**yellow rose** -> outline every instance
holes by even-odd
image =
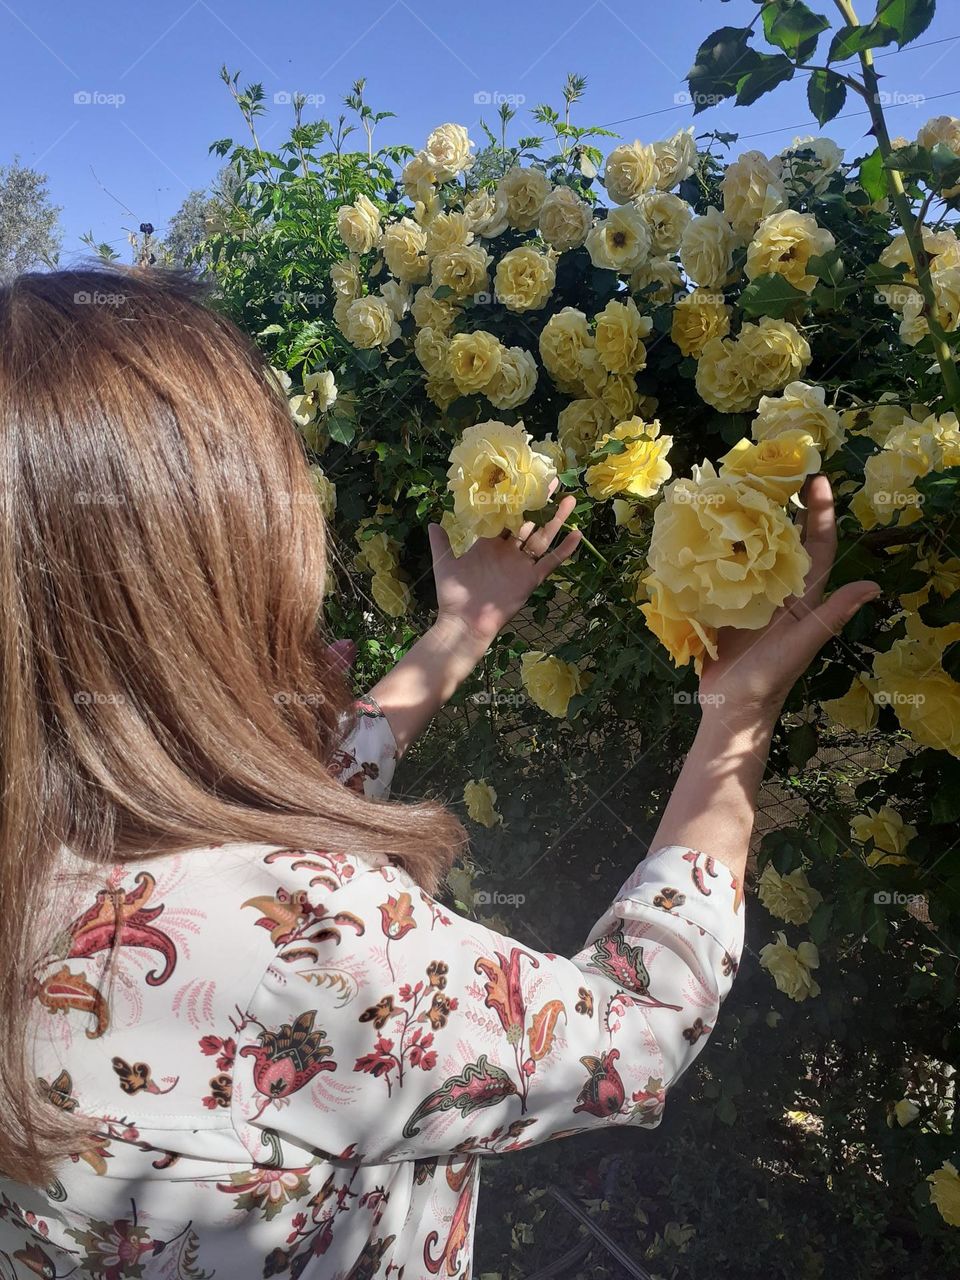
[[[636,269],[649,257],[651,245],[650,231],[641,213],[633,205],[610,210],[605,219],[595,224],[587,234],[585,245],[593,266],[626,274]]]
[[[544,455],[558,472],[566,470],[566,459],[562,448],[559,443],[553,440],[552,436],[548,435],[542,440],[533,442],[532,446],[534,450]]]
[[[344,335],[350,343],[360,349],[385,348],[399,337],[400,331],[394,314],[386,300],[378,297],[363,297],[350,302],[345,312]]]
[[[498,186],[494,189],[484,189],[475,194],[465,205],[464,212],[469,227],[475,234],[488,239],[497,237],[503,233],[509,225],[507,194]]]
[[[472,529],[459,521],[453,512],[445,511],[441,517],[440,524],[447,536],[452,553],[456,559],[465,554],[476,541],[476,536]]]
[[[878,720],[879,710],[875,697],[876,682],[866,673],[860,673],[855,676],[847,693],[836,699],[824,700],[820,705],[831,720],[852,732],[863,734],[874,730]]]
[[[604,181],[611,200],[617,205],[626,205],[655,186],[659,178],[656,154],[652,146],[643,144],[637,140],[632,143],[619,145],[607,157],[604,175]]]
[[[779,990],[795,1001],[800,1002],[820,994],[820,986],[812,976],[812,970],[819,968],[819,953],[814,943],[807,941],[803,942],[795,949],[789,946],[784,933],[778,932],[776,942],[767,944],[760,951],[760,965],[770,972]]]
[[[758,895],[762,904],[774,916],[792,925],[801,925],[808,922],[817,906],[822,902],[822,895],[810,885],[805,873],[799,869],[783,875],[777,872],[772,863],[768,863],[760,877],[758,884]]]
[[[889,650],[875,655],[872,669],[878,685],[876,696],[878,704],[892,707],[902,727],[920,744],[960,756],[960,685],[943,670],[941,659],[945,644],[956,638],[952,627],[936,629],[924,628],[915,615],[908,620],[908,635],[894,642]]]
[[[680,130],[670,138],[653,144],[653,150],[658,172],[656,185],[660,190],[667,191],[692,175],[696,166],[697,148],[692,126]]]
[[[854,510],[864,527],[872,527],[875,523],[890,524],[897,516],[897,525],[907,525],[920,518],[921,498],[913,483],[919,477],[960,464],[960,431],[955,413],[938,416],[930,415],[921,421],[908,417],[890,431],[880,453],[868,458],[865,465],[865,484],[854,500]]]
[[[615,422],[622,422],[635,415],[639,405],[639,397],[634,376],[626,375],[609,375],[601,389],[599,397],[607,407]]]
[[[626,528],[630,533],[639,534],[644,528],[645,509],[639,504],[635,504],[623,499],[614,499],[611,505],[616,526]],[[637,601],[650,599],[650,594],[647,588],[640,580],[637,574],[634,574],[635,587],[634,597]],[[638,573],[645,572],[641,569]]]
[[[441,253],[467,247],[473,242],[474,234],[466,214],[462,212],[453,211],[440,213],[430,221],[425,234],[425,246],[427,254],[432,258]]]
[[[448,336],[435,330],[428,325],[417,331],[414,343],[415,355],[427,374],[434,377],[442,376],[447,370],[447,361],[450,345]]]
[[[330,277],[334,292],[339,301],[352,301],[360,295],[360,275],[356,263],[350,260],[334,263],[330,270]]]
[[[356,539],[360,548],[355,559],[358,568],[384,575],[390,575],[396,570],[399,544],[382,530],[365,537],[372,523],[368,518],[359,523],[355,532]]]
[[[722,293],[715,293],[700,289],[694,291],[680,299],[674,307],[671,329],[671,338],[684,356],[700,357],[706,344],[711,338],[728,336],[730,328],[731,307],[725,304]]]
[[[822,255],[835,248],[835,239],[829,231],[821,227],[813,216],[788,209],[765,218],[761,223],[748,247],[744,273],[751,280],[771,274],[780,274],[799,290],[810,294],[815,287],[819,278],[806,270],[811,257]]]
[[[338,233],[350,252],[362,255],[378,247],[381,241],[380,215],[378,209],[365,195],[360,194],[354,204],[342,206],[338,211],[337,218]]]
[[[539,343],[539,352],[545,368],[561,391],[574,395],[582,389],[584,371],[585,355],[593,350],[594,342],[586,316],[580,311],[571,307],[566,307],[550,317],[541,332]]]
[[[514,165],[499,182],[499,190],[506,199],[509,224],[517,230],[526,231],[536,227],[543,204],[551,190],[551,184],[545,173],[539,168],[524,168]]]
[[[637,204],[647,223],[651,236],[652,251],[658,255],[669,256],[678,252],[684,231],[693,217],[693,211],[687,202],[672,194],[657,191],[645,194],[638,199]]]
[[[427,238],[422,228],[411,219],[406,217],[384,229],[382,241],[382,252],[388,268],[397,279],[405,282],[420,283],[429,276],[429,263],[425,253]]]
[[[548,502],[550,482],[555,478],[555,470],[546,457],[531,448],[530,437],[521,424],[511,425],[493,420],[467,427],[451,453],[448,473],[448,486],[454,497],[454,515],[481,537],[495,537],[507,528],[516,533],[523,521],[525,513],[541,509]]]
[[[458,307],[448,299],[438,299],[433,297],[433,287],[423,287],[418,290],[414,296],[411,310],[418,327],[430,327],[438,333],[446,333],[452,326],[458,313]]]
[[[371,580],[371,593],[375,602],[383,612],[392,617],[401,617],[409,611],[412,597],[407,583],[386,572],[375,572]]]
[[[758,443],[742,438],[720,460],[720,475],[733,477],[759,490],[775,501],[784,504],[799,492],[808,476],[819,472],[821,460],[812,437],[804,431],[790,430]]]
[[[802,595],[811,560],[802,545],[798,528],[787,518],[783,510],[758,490],[716,473],[709,463],[694,469],[694,479],[678,479],[667,486],[656,510],[648,561],[652,572],[676,597],[679,610],[713,627],[732,626],[754,629],[766,626],[776,609],[791,595]]]
[[[895,1104],[892,1117],[887,1118],[891,1128],[893,1119],[900,1127],[906,1127],[918,1118],[921,1109],[913,1102],[905,1098]]]
[[[697,393],[705,402],[723,413],[732,413],[750,409],[756,404],[759,393],[754,381],[754,368],[744,357],[737,339],[714,337],[704,344],[697,365],[695,380]]]
[[[458,333],[450,340],[446,370],[462,394],[470,394],[482,391],[489,385],[499,371],[501,364],[503,349],[498,339],[485,331],[477,331],[470,333]]]
[[[492,257],[476,244],[462,248],[441,252],[433,258],[431,265],[431,280],[434,287],[448,286],[456,298],[463,299],[489,291],[488,267]]]
[[[433,167],[438,179],[442,181],[449,180],[473,165],[474,157],[469,153],[473,145],[468,136],[466,128],[456,124],[447,123],[434,130],[428,137],[425,150],[427,158]]]
[[[540,651],[527,651],[521,657],[521,674],[524,687],[534,703],[549,714],[557,718],[566,718],[570,699],[583,691],[583,675],[575,665]]]
[[[871,866],[882,862],[908,862],[909,858],[901,858],[910,842],[917,834],[917,828],[905,823],[899,812],[891,804],[884,804],[878,809],[868,808],[865,814],[855,815],[851,821],[851,832],[854,839],[861,844],[872,843],[874,852],[895,856],[875,859],[867,858]]]
[[[426,151],[422,150],[407,162],[401,174],[401,182],[406,195],[412,200],[423,203],[427,202],[432,194],[432,188],[438,177],[433,161]]]
[[[385,301],[398,323],[410,309],[411,299],[410,285],[391,279],[387,281],[382,285],[379,296]]]
[[[791,146],[780,153],[782,179],[791,191],[801,195],[808,189],[821,195],[826,189],[833,174],[840,169],[845,151],[829,138],[808,136],[795,138]]]
[[[934,294],[936,320],[945,332],[954,332],[960,322],[960,267],[954,266],[942,269],[933,269],[929,275]],[[925,311],[925,303],[918,290],[913,290],[904,298],[902,308],[902,319],[899,330],[901,339],[906,345],[914,346],[930,333]]]
[[[559,414],[557,425],[558,441],[571,465],[581,463],[593,449],[600,435],[613,425],[609,409],[601,400],[593,398],[573,399]]]
[[[671,302],[683,287],[683,280],[679,265],[669,258],[652,258],[635,268],[630,277],[629,286],[631,293],[644,293],[644,302]]]
[[[740,351],[751,366],[749,378],[760,391],[768,392],[782,389],[804,372],[812,357],[809,344],[792,323],[763,316],[757,324],[743,323],[737,340]]]
[[[723,210],[741,245],[748,243],[760,222],[772,214],[786,208],[788,201],[782,177],[782,166],[779,157],[769,159],[757,150],[744,153],[733,163],[729,165],[720,184],[723,196]]]
[[[502,410],[515,408],[527,401],[535,390],[538,375],[536,361],[528,351],[519,347],[503,349],[499,369],[483,392],[494,407]]]
[[[693,662],[696,670],[700,671],[704,655],[717,658],[716,629],[703,624],[697,619],[684,613],[679,607],[674,596],[653,574],[647,574],[642,583],[649,596],[649,601],[640,605],[640,609],[651,632],[667,650],[677,668]]]
[[[689,220],[682,233],[679,251],[681,264],[688,277],[696,284],[711,289],[718,289],[729,281],[733,267],[733,255],[737,244],[736,237],[728,221],[718,209],[710,205],[705,214]]]
[[[802,431],[809,434],[825,459],[831,457],[843,443],[844,433],[839,414],[833,408],[826,405],[824,388],[797,381],[786,384],[781,395],[761,397],[751,428],[751,433],[756,441],[767,440],[788,431]]]
[[[639,418],[632,418],[618,425],[599,440],[595,448],[598,452],[607,443],[612,441],[623,442],[625,446],[621,452],[607,452],[600,462],[588,467],[584,478],[589,494],[599,500],[613,497],[621,493],[628,493],[635,497],[646,498],[654,496],[671,475],[671,467],[665,458],[674,441],[671,436],[660,436],[660,421],[648,423]]]
[[[641,317],[636,305],[631,298],[624,302],[610,301],[596,319],[595,348],[598,360],[608,372],[618,374],[633,374],[644,368],[646,361],[646,350],[643,340],[652,330],[652,320],[648,317]]]
[[[948,1225],[960,1226],[960,1174],[952,1162],[944,1161],[940,1168],[925,1179],[931,1184],[930,1201],[938,1210],[941,1216]]]
[[[541,309],[546,303],[554,289],[556,274],[556,260],[553,252],[541,253],[529,245],[522,245],[505,254],[497,265],[495,276],[495,290],[497,299],[511,311],[522,312]]]
[[[425,393],[432,403],[443,412],[461,395],[456,385],[443,369],[440,373],[428,376],[425,385]]]
[[[321,467],[312,465],[310,469],[313,479],[316,493],[322,511],[326,519],[332,519],[336,509],[337,501],[336,485],[326,476]]]
[[[338,392],[334,375],[331,371],[327,370],[305,375],[303,381],[303,394],[291,396],[289,402],[295,421],[302,426],[314,420],[317,414],[327,413],[336,401]]]
[[[482,780],[470,780],[464,786],[463,797],[468,817],[477,824],[490,828],[502,822],[502,816],[496,811],[497,794],[494,788]]]
[[[578,196],[574,190],[566,186],[557,186],[546,196],[539,213],[539,229],[541,238],[559,252],[575,249],[584,243],[592,221],[592,207]]]
[[[956,155],[960,157],[960,118],[948,115],[942,115],[929,120],[918,130],[917,145],[930,150],[938,144],[945,146]],[[960,191],[960,185],[942,189],[941,195],[948,199],[955,197]]]

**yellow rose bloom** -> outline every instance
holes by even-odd
[[[586,471],[584,478],[589,495],[600,501],[623,493],[642,498],[653,497],[671,476],[671,468],[665,457],[674,442],[671,436],[660,436],[660,422],[645,423],[641,418],[632,418],[618,425],[598,441],[596,449],[611,441],[625,442],[625,448],[620,452],[611,452],[604,455],[601,461],[590,466]]]
[[[444,369],[437,374],[429,375],[425,383],[425,393],[430,401],[443,412],[461,395],[460,391]]]
[[[559,252],[575,249],[584,243],[592,221],[592,208],[587,202],[580,198],[572,188],[565,186],[556,186],[544,200],[540,209],[538,221],[540,236],[549,245]]]
[[[685,286],[679,265],[670,258],[652,258],[633,270],[630,276],[629,287],[631,293],[644,295],[644,302],[672,302]]]
[[[908,620],[908,635],[894,642],[888,651],[874,655],[873,671],[878,686],[876,696],[878,704],[892,707],[902,727],[920,744],[960,756],[960,685],[944,671],[940,661],[945,645],[957,638],[952,627],[934,629],[926,628],[914,614]]]
[[[843,443],[844,433],[839,414],[825,402],[825,389],[795,380],[787,384],[779,396],[762,396],[750,429],[753,438],[758,441],[767,440],[788,431],[798,430],[808,433],[825,459],[831,457]]]
[[[836,699],[823,700],[820,705],[831,720],[852,732],[863,734],[871,731],[876,728],[879,715],[879,709],[875,698],[876,682],[867,673],[860,673],[855,676],[847,693]]]
[[[470,333],[457,333],[450,341],[446,365],[446,371],[462,394],[470,394],[482,391],[490,384],[500,370],[503,348],[498,339],[483,330]]]
[[[554,289],[556,274],[556,260],[552,252],[542,253],[529,245],[522,245],[503,256],[497,266],[495,276],[495,292],[498,300],[511,311],[522,312],[541,309],[546,303]]]
[[[782,178],[782,164],[778,157],[769,159],[760,151],[748,151],[727,167],[720,184],[723,197],[723,210],[740,243],[748,244],[758,226],[765,218],[787,207],[787,194]]]
[[[473,242],[474,234],[468,218],[464,212],[452,211],[440,213],[430,221],[425,233],[425,251],[431,259],[440,253],[467,247]]]
[[[792,323],[763,316],[757,324],[744,323],[738,337],[738,346],[742,355],[751,365],[751,379],[760,390],[766,392],[780,390],[803,373],[812,359],[809,343]]]
[[[559,413],[557,425],[558,442],[571,464],[580,464],[592,452],[600,435],[612,426],[612,418],[609,410],[602,400],[591,398],[574,399]]]
[[[652,330],[652,319],[641,316],[635,303],[631,298],[624,302],[611,300],[596,318],[595,347],[597,357],[602,365],[608,372],[616,374],[633,374],[644,368],[646,361],[646,349],[643,340]]]
[[[381,247],[387,267],[398,280],[410,283],[422,283],[429,276],[429,262],[425,254],[427,238],[422,228],[412,219],[404,217],[398,222],[391,224],[384,230]]]
[[[917,136],[918,145],[930,150],[938,144],[945,146],[956,155],[960,157],[960,118],[948,115],[943,115],[929,119],[919,130]],[[946,200],[955,197],[960,191],[960,185],[942,189],[941,194]]]
[[[647,223],[651,236],[652,251],[657,255],[669,256],[678,252],[684,231],[693,217],[693,212],[689,204],[678,196],[665,192],[657,191],[646,193],[638,199],[637,204]]]
[[[905,1127],[914,1122],[920,1114],[920,1109],[917,1104],[908,1099],[904,1098],[897,1102],[894,1107],[892,1119],[901,1127]]]
[[[438,333],[446,333],[452,326],[458,313],[458,306],[449,299],[438,299],[433,296],[433,288],[428,286],[418,289],[412,301],[411,312],[418,327],[430,327]]]
[[[364,536],[371,523],[368,518],[358,524],[355,535],[359,548],[355,561],[357,567],[370,572],[386,575],[392,574],[396,570],[399,544],[382,530],[368,536]]]
[[[626,375],[609,375],[601,388],[599,397],[609,410],[615,422],[621,422],[635,415],[639,405],[639,397],[634,376]]]
[[[473,165],[474,158],[470,153],[473,144],[470,140],[466,128],[460,125],[448,123],[440,126],[429,135],[425,149],[428,160],[440,181],[449,180]]]
[[[705,213],[688,221],[682,233],[679,249],[680,261],[688,277],[696,284],[709,289],[718,289],[729,282],[733,268],[733,257],[737,244],[736,236],[725,216],[716,207],[710,206]]]
[[[925,1179],[931,1184],[930,1201],[938,1210],[944,1221],[950,1226],[960,1226],[960,1174],[951,1161],[944,1161],[940,1168]]]
[[[476,244],[462,248],[444,251],[436,255],[431,261],[431,281],[434,287],[446,286],[450,288],[457,299],[464,299],[489,291],[488,267],[491,260],[490,255]]]
[[[565,307],[560,311],[551,316],[542,330],[539,340],[539,353],[545,368],[560,390],[568,394],[576,394],[582,390],[586,354],[594,349],[594,342],[585,313],[571,307]]]
[[[820,470],[821,459],[812,437],[804,431],[790,430],[758,443],[742,438],[720,460],[720,475],[733,477],[763,492],[774,501],[785,504],[800,491],[806,478]]]
[[[496,811],[497,794],[494,788],[482,780],[470,780],[464,785],[463,798],[468,817],[474,822],[488,828],[495,826],[502,821],[502,816]]]
[[[517,230],[526,231],[536,227],[542,207],[552,188],[549,178],[540,168],[514,166],[504,175],[499,184],[499,190],[506,199],[509,224]]]
[[[332,519],[336,509],[337,501],[336,485],[326,476],[321,467],[314,465],[310,469],[320,507],[326,519]]]
[[[414,353],[427,374],[434,377],[440,376],[447,372],[450,341],[446,334],[435,330],[428,325],[417,331],[414,343]]]
[[[494,238],[502,234],[509,225],[507,196],[498,186],[494,189],[486,188],[476,193],[465,205],[464,212],[469,228],[474,234],[484,238]]]
[[[760,950],[760,963],[772,976],[779,990],[795,1001],[800,1002],[820,994],[820,986],[812,976],[812,971],[820,966],[818,948],[810,941],[801,942],[795,950],[788,944],[784,933],[778,932],[777,941],[766,945]]]
[[[679,479],[668,485],[656,510],[648,561],[652,573],[675,595],[679,610],[713,627],[732,626],[754,629],[766,626],[776,609],[791,595],[801,595],[811,562],[800,540],[799,531],[779,506],[757,490],[732,479],[716,475],[711,465],[695,468],[693,480]]]
[[[359,349],[386,348],[400,336],[400,330],[393,312],[386,299],[369,296],[356,299],[347,306],[345,314],[344,334],[348,341]]]
[[[649,596],[648,602],[640,604],[640,609],[651,632],[667,650],[677,668],[693,662],[698,673],[701,668],[704,655],[717,658],[716,629],[705,625],[696,618],[683,612],[679,607],[674,596],[653,574],[647,574],[642,583]]]
[[[554,441],[550,434],[542,440],[533,442],[532,447],[546,457],[558,472],[565,470],[567,464],[563,449],[558,442]]]
[[[459,521],[453,512],[445,511],[441,517],[440,524],[447,535],[451,551],[455,558],[459,558],[467,552],[476,540],[476,536],[472,529]]]
[[[723,294],[696,288],[677,302],[673,311],[671,330],[671,338],[684,356],[700,357],[707,342],[713,337],[726,337],[729,333],[732,308],[724,303]]]
[[[762,221],[748,247],[744,272],[750,280],[772,274],[782,275],[796,288],[807,293],[812,292],[819,279],[807,271],[810,258],[826,253],[835,248],[835,239],[829,231],[821,227],[813,216],[788,209],[769,216]]]
[[[596,223],[587,234],[585,245],[591,261],[594,267],[611,270],[627,275],[641,265],[650,255],[651,243],[650,232],[646,222],[639,210],[632,206],[612,209],[604,219]]]
[[[375,572],[371,580],[371,593],[375,602],[384,613],[392,617],[401,617],[409,611],[412,598],[409,585],[388,572]]]
[[[338,233],[350,252],[360,255],[367,253],[378,247],[381,241],[380,213],[376,207],[365,195],[360,194],[354,204],[342,206],[338,211],[337,218]]]
[[[865,845],[871,842],[873,847],[868,857],[868,863],[872,866],[884,863],[908,863],[910,859],[902,856],[910,842],[917,835],[917,828],[905,823],[899,812],[890,804],[884,804],[879,809],[867,808],[866,813],[854,816],[851,821],[851,834],[857,842]]]
[[[448,486],[454,497],[454,515],[480,537],[494,537],[507,528],[516,534],[526,513],[541,509],[548,502],[550,482],[555,478],[555,469],[544,455],[531,448],[531,439],[521,424],[511,425],[493,420],[467,427],[451,453],[448,473]]]
[[[423,204],[431,198],[433,185],[439,179],[432,159],[425,150],[421,150],[406,163],[401,175],[401,183],[407,196],[412,200]]]
[[[608,194],[615,204],[626,205],[655,186],[659,178],[656,154],[652,146],[646,145],[638,141],[618,146],[607,157],[604,175],[604,180]]]
[[[494,407],[502,410],[515,408],[526,402],[535,390],[538,374],[536,362],[533,356],[522,347],[503,348],[499,369],[483,392]]]
[[[768,863],[760,877],[758,884],[758,895],[762,904],[773,915],[789,924],[800,925],[807,923],[822,900],[822,895],[810,885],[805,873],[800,868],[783,875],[777,872],[772,863]]]
[[[348,260],[334,263],[330,270],[330,279],[335,295],[339,301],[352,301],[359,296],[361,287],[359,270],[355,261]]]
[[[528,651],[522,655],[521,662],[522,683],[533,702],[544,711],[557,718],[566,718],[570,699],[583,691],[583,674],[575,665],[540,651]]]
[[[660,190],[667,191],[692,175],[696,166],[697,148],[692,126],[680,130],[670,138],[653,144],[653,150],[658,172],[656,185]]]
[[[695,383],[697,394],[708,404],[722,413],[732,413],[747,410],[756,405],[760,391],[754,380],[755,371],[752,363],[745,359],[739,343],[736,339],[716,337],[708,340],[704,345],[697,364]]]
[[[796,137],[789,148],[785,148],[780,154],[783,181],[791,191],[800,195],[811,189],[815,194],[822,194],[828,186],[832,175],[838,171],[843,161],[844,150],[828,137]]]
[[[325,370],[305,375],[303,381],[303,393],[290,397],[289,404],[295,421],[301,426],[305,426],[314,420],[318,414],[325,414],[337,400],[338,391],[333,371]]]

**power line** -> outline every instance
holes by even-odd
[[[605,128],[620,124],[646,119],[679,110],[690,103],[678,103],[673,106],[659,109],[605,123],[599,127]],[[875,54],[874,59],[892,56],[897,53],[914,51],[960,40],[960,34],[918,44],[911,45],[903,50],[892,50]],[[834,65],[842,66],[857,59],[853,56]],[[934,100],[938,97],[951,96],[947,94],[942,94],[926,100]],[[865,114],[869,113],[848,113],[848,115]],[[848,118],[845,116],[838,116],[837,119]],[[762,136],[760,133],[748,136]],[[807,69],[800,68],[802,73]],[[792,126],[797,128],[806,126]]]
[[[786,132],[791,132],[796,129],[806,128],[818,125],[818,121],[807,121],[800,124],[738,136],[739,141]],[[833,118],[837,120],[866,116],[870,115],[869,109],[861,111],[845,113]],[[960,90],[955,90],[940,94],[924,97],[924,102],[928,102],[949,97],[956,96]],[[919,104],[903,102],[891,104],[884,109],[891,110]]]

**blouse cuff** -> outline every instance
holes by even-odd
[[[345,786],[370,798],[388,798],[396,765],[397,745],[388,721],[381,708],[368,694],[354,703],[355,720],[352,728],[343,740],[333,762],[333,772]]]

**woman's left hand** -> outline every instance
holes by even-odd
[[[573,529],[553,548],[553,543],[575,506],[575,498],[568,495],[561,500],[553,516],[539,529],[529,520],[516,533],[492,538],[479,538],[465,554],[456,559],[452,553],[446,533],[440,525],[430,524],[429,531],[438,603],[437,624],[442,627],[452,625],[465,628],[485,649],[524,605],[533,591],[560,565],[574,553],[583,535]]]

